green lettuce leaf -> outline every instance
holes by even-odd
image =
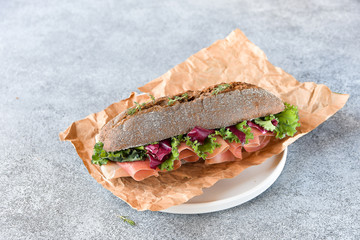
[[[215,150],[214,149],[221,146],[219,143],[215,142],[216,140],[215,134],[210,134],[205,140],[203,144],[199,143],[196,139],[196,141],[191,141],[190,137],[187,136],[183,139],[186,141],[186,145],[190,146],[199,157],[204,159],[207,157],[207,153],[211,153]]]
[[[179,156],[178,147],[183,139],[183,135],[178,135],[180,136],[172,137],[171,139],[171,143],[172,149],[170,157],[165,161],[158,166],[160,170],[165,170],[169,171],[173,170],[174,166],[174,161],[179,159]]]
[[[223,128],[219,128],[221,129],[215,131],[215,134],[221,136],[224,140],[228,140],[230,142],[235,142],[240,143],[240,142],[239,138],[228,129],[224,127]]]
[[[124,150],[112,152],[106,152],[103,148],[103,142],[99,142],[95,144],[94,148],[94,152],[92,156],[92,163],[95,164],[102,165],[107,164],[109,160],[119,162],[123,162],[140,161],[145,159],[146,157],[146,151],[143,146],[132,148],[131,148]]]
[[[282,139],[286,136],[293,136],[297,132],[296,127],[299,127],[300,125],[299,121],[298,108],[287,103],[283,103],[285,104],[285,110],[280,113],[276,114],[275,113],[275,117],[278,121],[278,125],[277,125],[275,130],[276,134],[276,138]]]
[[[232,142],[240,143],[241,142],[239,138],[228,129],[224,127],[217,130],[215,131],[215,135],[219,135],[220,136],[225,140]],[[254,137],[252,131],[251,133],[251,128],[247,125],[247,121],[244,121],[235,125],[238,130],[243,132],[246,136],[245,144],[249,143],[249,139],[253,139]]]
[[[271,121],[274,119],[278,122],[280,121],[273,115],[269,115],[269,116],[254,119],[254,122],[264,128],[265,130],[273,132],[276,128],[277,127],[273,125]]]
[[[243,132],[244,134],[245,132],[246,137],[245,144],[248,144],[249,143],[249,139],[254,139],[254,135],[253,134],[251,131],[251,127],[250,127],[247,125],[247,121],[244,121],[235,125],[237,129]]]

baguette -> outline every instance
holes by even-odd
[[[130,114],[128,110],[124,111],[110,121],[100,130],[99,139],[104,145],[103,149],[108,152],[112,152],[139,146],[187,133],[196,126],[200,126],[207,129],[214,129],[232,125],[242,121],[278,113],[284,110],[284,104],[280,99],[271,93],[261,88],[251,84],[236,82],[226,84],[227,88],[215,95],[213,91],[223,84],[219,84],[205,89],[201,91],[190,91],[170,97],[173,99],[177,96],[180,99],[169,105],[169,97],[163,97],[148,103],[142,106],[140,111]],[[180,98],[186,94],[187,98]]]

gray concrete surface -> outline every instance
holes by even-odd
[[[360,161],[359,142],[360,100],[360,2],[355,0],[337,1],[227,1],[93,1],[12,1],[0,0],[0,212],[0,239],[290,239],[360,239],[360,232]],[[103,188],[89,175],[70,143],[59,142],[58,133],[66,128],[70,123],[125,97],[139,86],[157,77],[192,54],[229,34],[234,28],[239,28],[268,55],[270,61],[293,75],[300,81],[312,81],[329,86],[333,91],[351,94],[350,100],[343,109],[315,130],[289,147],[288,161],[282,174],[273,186],[254,200],[229,210],[203,215],[174,215],[156,212],[137,212]],[[124,224],[116,215],[128,215],[138,224],[134,227]]]

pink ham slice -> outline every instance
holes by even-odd
[[[228,141],[224,141],[220,136],[216,136],[216,141],[222,146],[213,150],[213,153],[209,154],[205,160],[205,164],[213,164],[232,161],[238,161],[250,154],[250,152],[255,152],[265,147],[269,142],[274,133],[270,132],[263,134],[255,128],[251,128],[254,135],[254,139],[250,139],[248,144],[246,144],[242,147],[241,143],[229,143]],[[159,169],[155,170],[150,168],[150,163],[148,159],[144,161],[126,162],[121,163],[109,161],[106,165],[101,166],[101,169],[104,175],[107,179],[111,179],[130,176],[137,181],[141,181],[151,176],[158,176]],[[181,160],[188,162],[195,162],[199,160],[199,157],[194,153],[193,149],[183,142],[178,146],[179,156],[179,160],[174,161],[174,170],[181,166]],[[242,148],[246,151],[247,152],[242,152]]]
[[[126,162],[118,162],[117,164],[127,172],[133,179],[137,181],[141,181],[151,176],[158,176],[158,171],[151,168],[150,167],[150,162],[148,159],[144,161]]]
[[[176,160],[174,161],[173,170],[172,171],[176,170],[177,169],[181,166],[181,161],[180,160]],[[160,170],[158,166],[156,170],[159,172],[168,172],[168,170]]]
[[[186,161],[187,162],[195,162],[199,160],[199,157],[192,151],[188,149],[186,149],[182,150],[179,154],[179,159],[182,160]]]
[[[274,136],[274,133],[270,132],[268,132],[264,134],[256,128],[251,128],[251,130],[254,136],[254,139],[250,139],[248,144],[245,144],[244,147],[245,151],[250,152],[254,152],[259,150],[263,148],[269,143],[271,136]]]
[[[245,144],[245,146],[249,147],[247,148],[252,147],[258,147],[260,145],[260,141],[259,136],[263,136],[267,134],[269,133],[267,133],[263,134],[262,132],[255,128],[251,128],[251,132],[253,133],[254,137],[253,139],[249,139],[249,140],[248,144]]]
[[[214,149],[213,153],[209,153],[206,158],[207,159],[211,159],[217,156],[222,153],[226,152],[229,148],[229,144],[219,136],[216,136],[216,140],[215,142],[219,143],[221,146],[217,148]]]
[[[231,142],[226,141],[229,146],[229,151],[237,158],[242,159],[242,143],[238,143],[234,142],[230,143]]]
[[[184,142],[180,144],[178,149],[179,153],[179,158],[180,160],[184,160],[188,162],[194,162],[199,160],[199,157],[195,154],[193,149],[189,146],[187,146]],[[227,151],[229,148],[229,147],[228,143],[218,136],[216,136],[216,142],[220,144],[221,146],[218,148],[214,149],[213,153],[207,155],[206,159],[211,159],[217,157],[217,161],[219,161],[218,155],[223,153]]]
[[[251,128],[251,132],[254,134],[254,138],[256,136],[273,136],[276,135],[272,132],[268,132],[264,134],[259,131],[259,130],[255,128]]]
[[[174,162],[174,166],[173,170],[174,170],[178,169],[181,165],[181,161],[179,160],[175,160]]]
[[[249,144],[244,145],[244,149],[248,152],[254,152],[259,150],[265,147],[269,142],[271,138],[271,136],[259,136],[260,144],[256,146],[254,145],[247,145]]]
[[[186,145],[183,141],[179,146],[178,148],[179,154],[179,159],[188,162],[195,162],[199,160],[199,157],[196,155],[191,147]]]
[[[244,144],[244,148],[246,151],[246,148],[254,148],[260,146],[260,140],[259,136],[255,136],[254,134],[254,139],[249,139],[249,140],[248,144]]]
[[[126,171],[119,165],[115,162],[107,161],[109,162],[105,165],[102,165],[100,168],[106,179],[112,179],[122,177],[126,177],[130,176],[127,171]]]
[[[215,156],[211,157],[213,158],[207,159],[205,160],[205,164],[215,164],[219,163],[235,161],[236,159],[235,157],[230,150],[227,150],[227,151],[220,153]]]

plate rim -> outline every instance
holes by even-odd
[[[258,196],[264,192],[273,185],[278,178],[282,172],[286,162],[288,150],[287,146],[281,153],[277,154],[282,156],[277,165],[268,177],[267,177],[256,186],[244,192],[237,195],[213,201],[198,203],[185,203],[177,205],[171,207],[160,211],[161,212],[172,214],[201,214],[215,212],[225,210],[233,207],[238,206],[253,199]]]

